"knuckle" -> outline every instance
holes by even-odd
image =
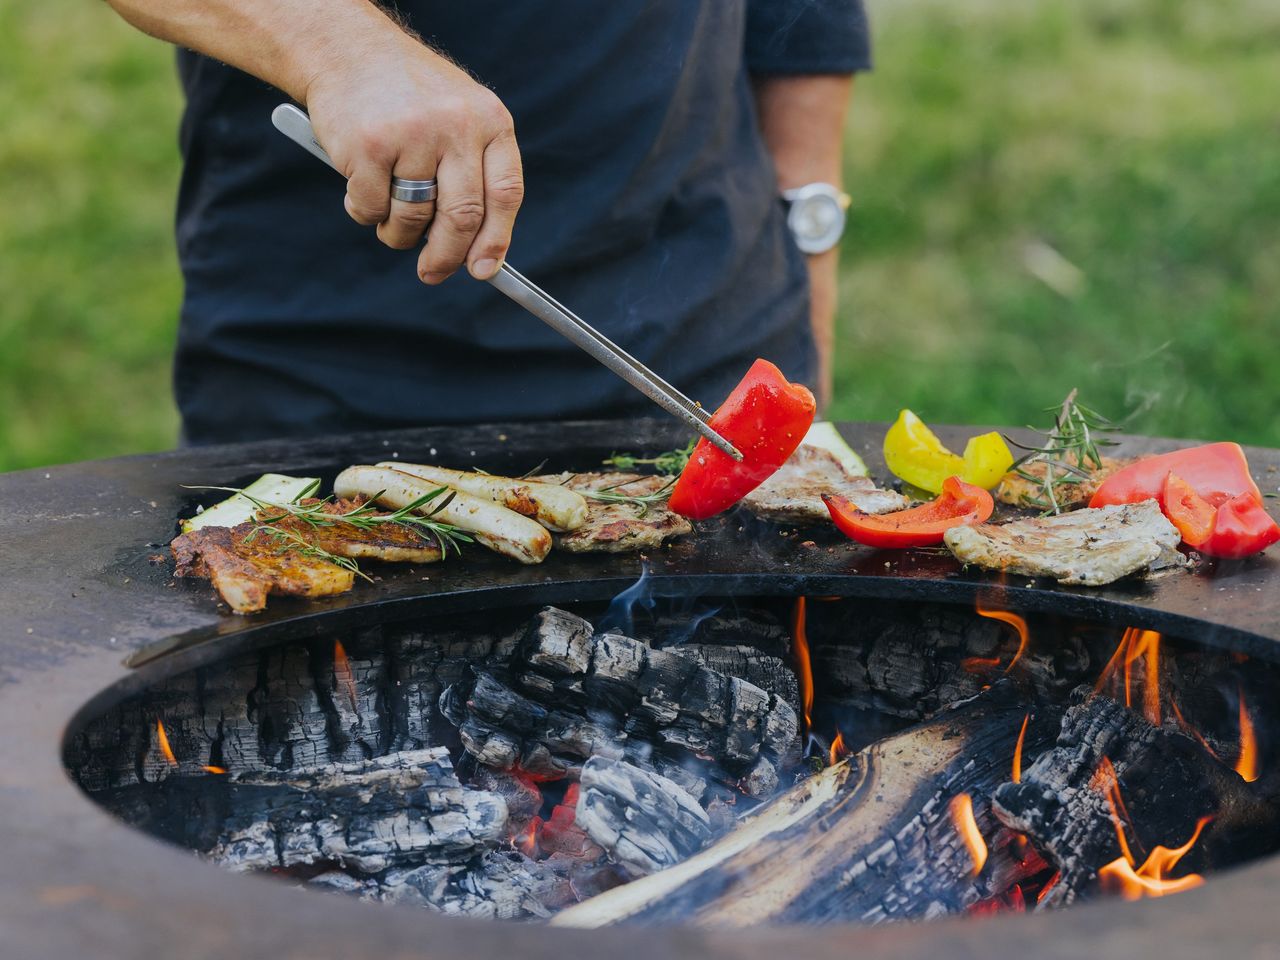
[[[463,196],[441,205],[440,215],[446,219],[459,231],[470,233],[476,232],[484,220],[485,208],[483,200],[474,196]]]
[[[524,198],[524,182],[521,174],[513,172],[499,175],[491,179],[487,185],[486,194],[487,198],[493,205],[505,210],[512,210],[517,208],[521,205]]]
[[[434,218],[434,211],[430,209],[419,209],[417,205],[399,211],[395,217],[399,224],[420,232],[428,226]],[[423,205],[423,207],[431,207],[428,203]]]

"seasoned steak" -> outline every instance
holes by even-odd
[[[1163,515],[1154,499],[1134,504],[1085,509],[1057,516],[1017,521],[1001,525],[989,524],[956,527],[945,533],[945,544],[960,561],[984,567],[1029,576],[1050,576],[1066,584],[1103,585],[1140,571],[1187,565],[1187,559],[1176,550],[1181,534]]]
[[[761,518],[780,523],[817,523],[829,520],[830,515],[821,498],[823,494],[834,494],[848,499],[857,509],[870,514],[881,514],[903,509],[907,506],[907,498],[893,491],[878,488],[870,478],[851,475],[830,451],[817,447],[801,445],[777,472],[743,499],[743,505]]]
[[[426,563],[440,561],[443,557],[439,542],[410,527],[396,523],[384,523],[365,529],[335,519],[331,526],[316,526],[294,516],[272,521],[271,526],[301,538],[310,544],[335,555],[355,559],[373,559],[388,562],[405,562]],[[322,511],[336,517],[359,508],[366,502],[361,498],[335,500],[323,504]],[[259,520],[280,514],[269,509],[259,514]],[[314,500],[303,500],[303,506],[318,503]],[[387,516],[383,511],[369,516]]]
[[[1132,461],[1112,458],[1103,456],[1101,467],[1090,472],[1088,478],[1079,478],[1079,482],[1059,484],[1055,489],[1055,496],[1060,509],[1069,510],[1087,504],[1100,485],[1109,475]],[[1041,483],[1034,482],[1016,472],[1010,472],[1004,477],[993,494],[998,501],[1015,506],[1048,509],[1042,502],[1043,494]],[[1043,462],[1034,461],[1024,465],[1021,469],[1032,476],[1042,480],[1047,469]]]
[[[584,524],[571,532],[557,535],[555,540],[558,547],[570,552],[632,552],[655,548],[667,540],[693,532],[689,520],[670,511],[663,500],[644,504],[609,502],[594,499],[587,495],[588,515]],[[622,473],[566,473],[534,478],[537,482],[562,484],[581,493],[599,492],[627,496],[648,496],[668,488],[673,478]]]
[[[258,524],[248,522],[233,528],[208,526],[180,535],[170,544],[176,563],[175,575],[181,577],[201,577],[209,579],[223,600],[237,613],[252,613],[263,609],[270,593],[315,597],[339,594],[352,588],[355,573],[323,559],[308,555],[299,547],[280,548],[280,543],[261,534],[245,540]]]

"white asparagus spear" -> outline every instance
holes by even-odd
[[[568,532],[581,527],[586,521],[588,514],[587,500],[579,493],[562,486],[488,474],[460,471],[428,465],[396,461],[378,463],[378,467],[396,470],[479,497],[488,499],[520,514],[533,519],[554,532]]]
[[[423,505],[420,511],[468,532],[482,545],[526,564],[540,563],[551,549],[552,541],[549,532],[536,522],[489,500],[454,491],[453,499],[441,509],[437,509],[447,494]],[[393,469],[364,465],[347,467],[334,481],[335,496],[346,498],[358,495],[377,498],[380,505],[402,508],[443,485]]]

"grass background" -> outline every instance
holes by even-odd
[[[854,219],[844,249],[834,417],[890,420],[904,404],[931,421],[1035,423],[1074,385],[1086,402],[1114,416],[1136,408],[1133,430],[1279,445],[1280,286],[1280,4],[1272,0],[1025,0],[870,0],[878,69],[858,82],[849,134],[848,184],[855,197]],[[72,0],[6,0],[0,14],[0,470],[172,446],[178,424],[169,395],[169,361],[181,291],[170,226],[178,171],[175,131],[180,105],[170,50],[121,24],[104,4]]]

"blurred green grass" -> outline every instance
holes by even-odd
[[[845,245],[834,417],[889,420],[904,405],[933,421],[1035,423],[1074,385],[1085,401],[1114,416],[1139,407],[1131,427],[1144,432],[1219,438],[1280,446],[1276,383],[1280,350],[1280,5],[1271,0],[1225,0],[1211,5],[1171,0],[870,0],[878,69],[858,83],[849,138],[848,182],[857,207]],[[170,227],[178,170],[175,134],[180,105],[170,50],[121,24],[104,4],[56,0],[7,0],[0,13],[0,470],[171,446],[178,424],[169,393],[169,361],[181,292]]]

